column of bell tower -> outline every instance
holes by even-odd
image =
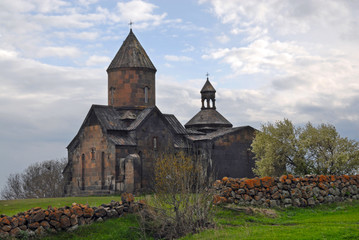
[[[125,107],[146,108],[155,106],[155,77],[156,69],[145,51],[133,33],[131,29],[129,34],[109,66],[107,70],[108,76],[108,105],[115,107]]]

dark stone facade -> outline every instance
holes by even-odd
[[[205,163],[208,172],[214,172],[217,177],[229,176],[234,177],[253,177],[252,169],[255,165],[249,149],[256,130],[249,126],[233,128],[231,123],[216,110],[215,101],[215,91],[208,78],[201,92],[202,109],[184,127],[174,115],[164,114],[155,106],[155,77],[156,69],[139,42],[131,30],[129,34],[107,70],[108,74],[108,106],[96,105],[92,106],[77,134],[68,146],[68,163],[64,171],[64,176],[67,182],[65,189],[65,195],[84,195],[109,194],[123,192],[136,192],[150,189],[153,178],[153,162],[158,155],[166,151],[185,151],[198,157]]]

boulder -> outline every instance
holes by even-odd
[[[0,225],[10,225],[10,221],[8,217],[4,217],[0,218]]]
[[[34,222],[29,224],[28,223],[28,228],[32,230],[36,230],[40,225],[39,222]]]
[[[46,230],[41,226],[38,226],[40,227],[36,229],[35,232],[36,236],[42,236],[46,234]]]
[[[49,229],[50,227],[50,226],[49,222],[45,221],[43,221],[39,224],[45,229]]]
[[[79,217],[81,217],[83,215],[83,211],[81,207],[77,206],[73,206],[72,211],[73,209],[74,214],[75,214]]]
[[[71,214],[70,221],[72,226],[78,225],[78,216],[74,214],[72,216]]]
[[[134,202],[135,199],[134,198],[133,194],[129,193],[125,193],[121,194],[121,199],[123,203],[130,203]]]
[[[309,198],[308,201],[307,201],[309,206],[314,206],[315,205],[315,201],[314,198]]]
[[[9,234],[10,234],[10,236],[14,237],[18,237],[20,235],[21,231],[21,229],[17,227],[16,227],[12,229]]]
[[[62,229],[66,229],[71,226],[70,218],[68,216],[64,215],[62,215],[60,219],[60,224]]]
[[[5,232],[9,232],[12,228],[11,225],[5,225],[0,229]]]
[[[86,218],[91,218],[94,214],[94,209],[92,208],[87,207],[83,209],[83,216]]]
[[[94,213],[96,217],[100,218],[101,217],[105,217],[107,214],[106,210],[102,207],[101,207],[97,209],[96,209]]]
[[[11,217],[10,224],[13,228],[15,228],[19,226],[19,221],[17,217],[13,217],[12,219]]]
[[[61,225],[59,221],[54,220],[50,220],[50,222],[49,222],[51,226],[52,226],[56,229],[58,230],[61,229]]]
[[[31,219],[31,222],[39,222],[43,220],[44,220],[46,215],[45,215],[44,211],[39,211],[33,215]]]

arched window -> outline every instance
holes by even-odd
[[[148,103],[149,99],[148,101],[148,94],[149,88],[146,86],[144,89],[145,99],[145,103]]]
[[[96,148],[94,147],[92,148],[91,149],[91,160],[94,161],[95,161],[96,157],[95,158],[96,154],[95,156],[96,152]]]
[[[82,154],[82,169],[81,184],[81,189],[84,190],[85,190],[85,154]]]
[[[101,157],[101,189],[104,189],[105,183],[105,152],[102,152]]]
[[[158,137],[153,137],[153,149],[156,150],[157,150],[158,145],[157,138]]]

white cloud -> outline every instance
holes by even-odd
[[[217,40],[221,43],[226,43],[230,41],[230,39],[227,35],[223,34],[221,34],[221,35],[216,37]]]
[[[87,67],[88,66],[105,65],[107,64],[108,65],[111,61],[111,59],[109,57],[105,56],[100,56],[95,55],[91,56],[86,62]]]
[[[165,60],[169,61],[178,62],[188,62],[193,60],[193,59],[187,56],[180,56],[170,55],[166,55],[164,56]]]
[[[71,39],[76,39],[90,41],[95,40],[99,38],[99,33],[97,32],[91,32],[87,31],[79,32],[68,32],[62,31],[64,32],[55,32],[54,34],[60,38],[66,39],[73,38]]]
[[[353,1],[346,1],[334,0],[330,1],[324,0],[311,1],[311,0],[292,1],[270,0],[257,0],[247,1],[237,0],[227,1],[224,5],[222,0],[201,0],[200,3],[210,3],[212,13],[220,19],[225,24],[230,24],[232,27],[232,33],[236,34],[240,32],[247,31],[248,35],[255,35],[269,28],[270,33],[281,35],[301,34],[311,32],[315,33],[319,28],[330,28],[336,30],[330,34],[333,36],[337,34],[342,35],[351,31],[342,27],[349,25],[357,15],[357,4]],[[250,31],[254,28],[258,29],[254,33]]]
[[[38,52],[37,51],[36,56],[41,58],[44,57],[54,57],[52,56],[61,57],[75,57],[80,55],[81,53],[81,51],[77,48],[69,46],[65,46],[63,47],[46,47],[40,48]]]
[[[154,14],[155,9],[158,8],[156,5],[140,0],[133,0],[128,2],[117,2],[116,12],[110,12],[108,9],[100,8],[99,9],[102,13],[109,17],[110,20],[114,22],[126,22],[133,21],[136,29],[141,29],[146,28],[150,26],[157,26],[164,22],[167,15],[167,13],[158,14]]]

